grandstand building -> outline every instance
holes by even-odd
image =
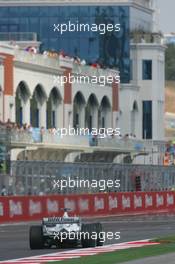
[[[160,35],[154,31],[154,12],[151,0],[116,0],[112,2],[107,1],[100,1],[100,6],[94,1],[41,1],[37,0],[25,1],[6,1],[0,0],[0,120],[5,122],[9,119],[19,124],[30,124],[34,128],[47,128],[76,127],[116,128],[120,128],[121,135],[135,135],[138,140],[164,140],[164,54],[165,48],[162,44]],[[83,23],[121,23],[121,29],[119,34],[101,34],[89,32],[73,33],[67,32],[61,36],[53,30],[53,24],[66,23],[69,19]],[[73,76],[98,76],[120,76],[120,84],[113,81],[104,85],[88,83],[68,82],[60,84],[55,77],[68,76],[71,72]],[[61,52],[70,56],[53,57],[54,52]],[[75,61],[75,57],[81,60],[80,64]],[[36,50],[29,50],[29,46]],[[101,69],[97,65],[102,65]]]

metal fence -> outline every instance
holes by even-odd
[[[1,188],[4,183],[8,189],[9,194],[18,195],[30,195],[56,194],[60,193],[64,194],[79,193],[112,192],[143,191],[149,191],[172,190],[175,186],[175,166],[165,167],[161,166],[131,165],[127,165],[96,163],[68,163],[37,161],[16,161],[11,163],[11,172],[7,179],[7,175],[5,178],[5,183],[1,182]]]

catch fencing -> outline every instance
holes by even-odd
[[[160,191],[173,190],[175,186],[175,167],[173,166],[166,167],[162,166],[135,165],[95,163],[67,163],[52,161],[13,161],[11,164],[11,170],[10,174],[6,180],[5,184],[8,188],[9,194],[20,195],[34,195],[57,194],[81,194],[86,193],[86,194],[102,192],[102,193],[109,192],[115,192],[154,191]]]

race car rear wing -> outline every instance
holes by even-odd
[[[51,223],[58,224],[72,224],[77,223],[75,224],[80,224],[81,221],[79,217],[50,217],[48,218],[43,218],[43,224]]]

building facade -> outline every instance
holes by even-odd
[[[66,77],[70,72],[72,76],[79,75],[90,77],[93,76],[105,77],[115,73],[117,75],[118,73],[108,69],[98,69],[91,66],[82,66],[72,62],[71,58],[56,59],[50,58],[40,54],[35,54],[5,46],[1,46],[1,57],[2,61],[1,68],[1,72],[3,81],[1,84],[3,96],[1,98],[2,102],[1,107],[1,115],[4,121],[10,120],[21,125],[25,123],[30,124],[34,127],[55,128],[68,127],[68,126],[75,127],[79,126],[83,128],[88,127],[113,127],[113,117],[115,120],[115,114],[118,110],[118,84],[104,85],[90,83],[87,81],[78,82],[62,83],[58,81],[58,77]]]
[[[18,37],[23,33],[35,33],[41,45],[41,50],[57,50],[64,49],[70,56],[79,56],[89,62],[100,60],[108,69],[95,70],[90,66],[82,66],[73,65],[71,61],[61,61],[51,58],[46,58],[40,54],[34,54],[18,49],[13,45],[5,45],[1,41],[0,52],[0,87],[0,112],[1,120],[6,121],[9,117],[13,122],[31,124],[35,127],[66,127],[70,126],[91,127],[120,127],[122,135],[134,133],[138,139],[164,140],[164,47],[158,34],[153,32],[153,12],[150,0],[116,1],[110,7],[106,1],[98,7],[93,1],[91,6],[86,1],[74,2],[70,5],[65,1],[64,6],[58,1],[31,1],[9,1],[8,6],[5,1],[0,1],[1,22],[0,35],[5,41],[5,33],[8,37],[12,33],[16,33],[16,43],[22,43]],[[73,19],[77,18],[85,22],[89,21],[93,23],[97,18],[104,23],[112,18],[112,23],[121,23],[123,27],[119,36],[112,35],[100,37],[87,31],[86,39],[79,35],[66,35],[60,39],[50,28],[53,23],[61,23],[70,17]],[[117,75],[120,70],[121,80],[120,85],[112,84],[108,85],[90,84],[67,83],[63,85],[54,84],[53,80],[55,75],[60,76],[66,75],[69,71],[80,74],[91,75],[110,75],[112,71]],[[28,43],[32,43],[29,38]]]
[[[128,83],[130,75],[130,47],[129,49],[130,31],[135,30],[152,31],[152,13],[150,1],[113,1],[113,5],[107,1],[105,1],[96,6],[95,1],[90,1],[92,5],[87,5],[88,1],[73,1],[70,5],[70,1],[64,1],[64,7],[62,1],[31,1],[11,1],[7,3],[6,1],[0,1],[0,40],[9,39],[9,33],[14,40],[36,40],[41,43],[40,50],[63,50],[71,56],[78,56],[85,59],[89,64],[97,61],[106,66],[119,69],[122,82]],[[71,23],[94,24],[116,24],[120,23],[121,27],[120,33],[114,32],[107,32],[103,34],[88,31],[84,32],[64,32],[62,35],[54,31],[54,24],[68,23],[69,20]]]

